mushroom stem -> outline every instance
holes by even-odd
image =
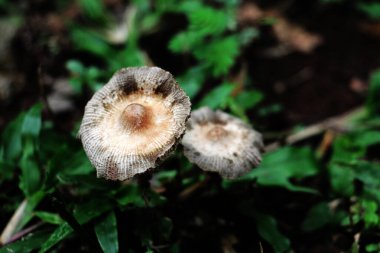
[[[136,103],[132,103],[127,106],[124,110],[121,117],[121,123],[124,128],[129,132],[134,132],[146,126],[148,118],[147,115],[147,110],[143,105]]]

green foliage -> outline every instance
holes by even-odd
[[[97,68],[93,66],[86,68],[80,61],[74,60],[69,60],[66,64],[66,68],[71,72],[71,76],[70,83],[72,86],[74,91],[78,94],[82,92],[84,86],[87,85],[94,91],[95,91],[102,87],[102,83],[98,81],[101,76],[101,71]]]
[[[224,38],[223,38],[207,45],[194,49],[194,56],[200,61],[207,67],[211,69],[213,76],[217,77],[227,73],[234,63],[234,60],[239,53],[239,44],[237,36],[229,36]]]
[[[103,1],[99,0],[79,0],[79,3],[81,8],[86,16],[87,17],[93,21],[100,22],[104,22],[106,13],[104,12],[104,8]]]
[[[377,70],[371,75],[369,83],[370,85],[367,98],[366,104],[369,115],[372,116],[379,115],[380,113],[380,103],[378,97],[379,99],[380,93],[380,70]]]
[[[287,238],[282,234],[278,231],[277,224],[276,220],[272,217],[268,215],[257,212],[253,214],[257,223],[257,227],[258,231],[262,238],[269,242],[272,246],[275,252],[279,252],[278,253],[287,251],[290,247],[290,242],[288,238]]]
[[[374,2],[370,3],[361,2],[357,4],[358,9],[363,12],[369,17],[375,20],[379,20],[380,18],[380,3],[378,3]]]
[[[215,109],[219,107],[223,107],[227,101],[230,95],[234,88],[234,84],[228,83],[224,83],[217,87],[211,91],[205,96],[204,97],[200,103],[201,106],[208,106],[211,108]]]
[[[106,253],[115,253],[119,252],[118,247],[118,239],[117,226],[115,213],[111,212],[101,219],[101,221],[96,224],[95,229],[96,234],[102,249]]]
[[[242,31],[239,35],[224,35],[228,30],[235,29],[234,20],[234,4],[226,4],[225,9],[218,10],[201,4],[196,2],[186,1],[180,6],[179,10],[187,16],[189,23],[187,30],[180,32],[173,37],[169,43],[169,49],[175,53],[191,53],[198,61],[200,65],[204,66],[211,71],[212,76],[219,77],[227,74],[234,63],[236,58],[239,54],[240,46],[245,44],[257,35],[252,29]]]
[[[253,219],[256,224],[257,231],[264,240],[271,244],[275,252],[285,252],[290,249],[290,243],[289,239],[280,232],[277,222],[273,216],[258,211],[252,202],[242,202],[239,208],[242,213],[248,217]]]
[[[265,154],[261,165],[237,180],[223,180],[204,174],[178,153],[154,172],[150,188],[143,188],[134,181],[119,183],[96,178],[95,171],[76,136],[77,128],[64,132],[56,126],[62,122],[60,116],[49,122],[50,116],[41,117],[44,108],[39,103],[19,114],[4,130],[1,136],[0,155],[0,184],[13,185],[18,189],[8,204],[6,218],[16,209],[18,201],[26,207],[15,233],[25,230],[38,223],[44,224],[19,240],[1,248],[0,252],[52,252],[66,246],[66,239],[91,234],[104,252],[118,252],[122,247],[125,229],[142,252],[182,252],[187,245],[183,241],[198,236],[198,231],[215,231],[239,237],[246,220],[253,234],[238,239],[236,249],[243,245],[247,237],[268,243],[274,252],[289,252],[296,242],[290,231],[296,229],[308,235],[327,228],[349,234],[362,227],[361,235],[373,231],[378,234],[380,229],[380,162],[372,153],[380,144],[379,122],[380,71],[376,69],[371,76],[366,105],[368,115],[349,131],[341,134],[334,140],[331,155],[320,159],[313,150],[316,142],[311,142],[310,146],[285,146]],[[157,64],[141,42],[152,34],[166,35],[162,17],[167,14],[182,15],[188,22],[188,26],[165,38],[168,49],[184,62],[182,68],[176,79],[192,100],[194,107],[207,106],[216,109],[225,109],[251,124],[266,128],[252,119],[259,116],[261,120],[282,110],[282,105],[275,101],[263,106],[267,95],[257,90],[245,70],[245,62],[235,63],[243,53],[246,46],[260,35],[259,28],[253,27],[246,28],[237,26],[236,16],[239,0],[191,1],[162,0],[151,2],[143,0],[128,1],[128,35],[126,41],[116,44],[107,38],[106,31],[113,23],[110,8],[106,8],[101,0],[78,0],[77,5],[80,9],[80,19],[64,21],[73,47],[72,57],[65,64],[77,100],[99,89],[115,71],[123,67]],[[279,213],[291,211],[299,196],[308,196],[312,204],[304,209],[296,228],[289,227],[289,222]],[[280,192],[292,197],[289,203],[279,206],[257,196],[266,191]],[[378,252],[380,247],[379,243],[358,241],[352,245],[352,252]],[[379,19],[379,4],[360,2],[357,7],[373,19]],[[215,207],[212,213],[202,207],[210,201]],[[272,24],[276,19],[272,17],[263,20],[261,24]],[[56,195],[63,204],[58,207],[52,205]],[[128,220],[127,224],[121,224],[125,216]],[[183,193],[191,192],[187,200]],[[230,201],[234,204],[223,210]],[[1,199],[6,199],[7,189]],[[77,120],[76,114],[69,120]],[[80,122],[69,122],[77,126]],[[325,0],[325,3],[339,1]]]
[[[314,175],[318,172],[318,168],[312,152],[310,148],[299,148],[285,147],[279,150],[266,154],[260,167],[250,172],[236,180],[237,182],[242,181],[246,181],[257,180],[258,185],[267,186],[276,186],[285,188],[291,191],[298,191],[312,193],[316,193],[315,189],[294,185],[290,180],[291,178],[298,179]]]
[[[63,221],[60,216],[54,213],[47,212],[41,211],[37,211],[33,213],[35,214],[34,215],[41,219],[43,221],[47,223],[58,225],[62,224],[63,222]]]
[[[201,7],[203,8],[198,8],[193,11],[188,13],[189,23],[190,23],[189,30],[194,31],[199,34],[199,36],[203,37],[207,35],[216,35],[220,34],[225,31],[229,22],[229,18],[224,11],[214,9],[210,7]]]
[[[302,230],[307,231],[305,232],[312,231],[316,230],[320,228],[321,228],[330,222],[332,218],[332,215],[329,207],[327,203],[323,202],[322,202],[313,206],[309,211],[302,225]]]
[[[0,248],[0,253],[19,252],[28,253],[33,251],[39,248],[43,242],[47,241],[46,240],[49,236],[50,231],[48,230],[43,230],[35,233],[31,233],[24,237],[23,240],[18,241],[14,243],[3,246],[5,247]]]

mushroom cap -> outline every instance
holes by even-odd
[[[170,73],[157,67],[131,67],[122,69],[115,73],[107,84],[94,94],[86,106],[79,133],[84,149],[91,162],[97,171],[97,176],[115,180],[125,180],[153,168],[173,150],[186,129],[186,122],[189,117],[191,106],[189,99]]]
[[[187,123],[187,130],[181,142],[184,147],[184,154],[191,162],[197,164],[202,170],[218,172],[224,178],[232,179],[241,176],[260,164],[261,160],[260,150],[263,148],[263,144],[261,134],[256,131],[250,126],[237,118],[221,111],[212,111],[209,107],[204,107],[192,112],[190,120]]]

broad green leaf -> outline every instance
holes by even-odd
[[[42,220],[43,221],[52,224],[59,225],[63,223],[64,222],[58,214],[42,211],[35,211],[34,214],[36,216]]]
[[[244,91],[240,93],[235,97],[236,102],[245,110],[253,108],[256,105],[260,102],[262,101],[263,97],[264,97],[262,93],[258,91]]]
[[[258,232],[263,239],[270,243],[274,250],[274,251],[279,253],[282,252],[286,252],[290,247],[290,243],[289,239],[284,236],[278,229],[276,220],[271,216],[266,214],[255,211],[254,213],[253,211],[253,217],[255,218]]]
[[[191,52],[195,47],[200,45],[202,38],[199,33],[198,33],[194,31],[185,31],[179,33],[172,37],[168,45],[168,47],[172,52],[177,53],[182,53]]]
[[[369,146],[380,143],[380,133],[379,131],[367,130],[366,131],[360,132],[355,135],[353,139],[353,145],[364,148],[368,148],[368,146]]]
[[[28,253],[33,251],[37,249],[46,241],[50,234],[50,231],[46,230],[42,230],[44,231],[39,231],[31,233],[30,233],[14,243],[8,244],[0,248],[0,253]]]
[[[97,222],[95,226],[95,231],[99,242],[101,247],[105,253],[119,253],[118,240],[117,222],[114,212],[110,212],[110,213]]]
[[[364,211],[363,215],[363,219],[367,228],[374,227],[378,225],[379,225],[380,218],[378,214],[377,213],[378,206],[376,202],[374,201],[363,200],[361,204]]]
[[[185,74],[178,78],[178,82],[183,89],[190,98],[194,98],[198,93],[202,87],[203,84],[205,79],[204,73],[204,69],[201,65],[196,67],[190,68]]]
[[[214,109],[221,107],[226,103],[231,93],[235,87],[235,85],[230,83],[223,83],[212,90],[206,95],[203,98],[200,102],[201,107],[202,106],[207,106]]]
[[[73,59],[66,62],[66,69],[73,73],[77,75],[82,75],[84,73],[84,69],[85,69],[83,65],[79,60]]]
[[[367,253],[368,252],[379,252],[380,250],[380,243],[372,243],[374,244],[370,244],[366,245],[365,249]]]
[[[376,20],[380,20],[380,3],[375,3],[377,2],[369,3],[361,2],[357,4],[358,9],[362,11],[366,14],[371,18]]]
[[[77,220],[81,225],[86,223],[95,218],[108,211],[112,208],[112,204],[109,199],[104,198],[100,199],[94,199],[90,201],[80,205],[75,208],[73,214]],[[63,240],[74,231],[72,227],[66,222],[58,227],[42,245],[39,253],[43,253],[46,252],[59,242]]]
[[[20,189],[24,192],[25,196],[30,196],[38,190],[41,185],[40,184],[41,178],[41,174],[40,169],[37,163],[35,155],[35,142],[29,137],[25,138],[23,143],[24,149],[23,154],[19,163],[21,170],[20,180],[19,183]]]
[[[105,19],[105,8],[102,0],[79,0],[80,7],[81,7],[87,17],[94,21],[104,21]]]
[[[263,161],[260,167],[254,170],[237,180],[250,180],[257,179],[257,184],[268,186],[276,186],[283,187],[291,191],[301,191],[315,193],[315,190],[309,188],[297,186],[289,181],[291,178],[300,179],[314,175],[319,171],[313,154],[310,148],[301,148],[285,147],[264,155]]]
[[[77,27],[71,29],[71,34],[70,34],[72,41],[73,39],[74,44],[79,50],[83,50],[86,51],[103,58],[107,60],[112,54],[113,56],[113,51],[111,47],[100,36],[94,32],[81,28]]]
[[[41,248],[38,253],[42,253],[46,252],[59,242],[64,239],[73,232],[73,230],[68,223],[64,223],[58,227],[53,233],[51,233],[47,240],[45,240],[41,246]]]
[[[15,119],[10,123],[8,125],[5,129],[2,135],[2,141],[4,148],[4,154],[3,154],[5,161],[11,162],[12,161],[16,160],[21,155],[22,151],[22,130],[23,122],[25,117],[25,113],[20,113],[16,119]]]
[[[331,164],[329,167],[329,171],[331,187],[334,192],[346,197],[352,196],[354,192],[354,187],[353,182],[355,178],[355,174],[353,170],[351,170],[351,168],[337,164]]]
[[[42,104],[38,103],[32,107],[27,111],[23,120],[22,127],[21,131],[23,136],[28,136],[37,137],[39,134],[41,130],[41,125],[42,123],[41,118]]]
[[[306,218],[302,224],[302,230],[307,231],[313,231],[323,227],[331,221],[332,217],[329,207],[326,202],[322,202],[315,205],[309,210],[307,215]]]

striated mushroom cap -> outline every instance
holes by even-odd
[[[256,131],[251,127],[239,119],[221,111],[213,111],[207,106],[191,112],[191,117],[187,124],[187,130],[181,142],[184,147],[184,154],[191,162],[197,164],[202,170],[218,172],[222,177],[232,179],[241,176],[260,164],[261,160],[260,150],[263,148],[263,144],[261,134]]]
[[[186,122],[189,117],[191,106],[189,99],[170,73],[157,67],[132,67],[119,70],[104,87],[95,93],[91,100],[86,104],[83,120],[80,127],[79,135],[86,153],[97,172],[97,176],[115,180],[125,180],[156,166],[158,161],[162,160],[175,146],[182,136],[186,128]]]

